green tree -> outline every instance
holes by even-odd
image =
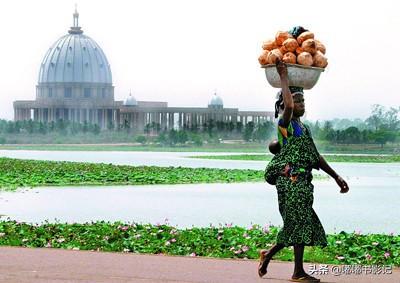
[[[14,123],[11,121],[10,120],[7,124],[6,131],[6,133],[14,133],[15,131]]]
[[[42,122],[40,122],[39,125],[39,133],[44,135],[45,134],[47,133],[47,124],[45,124]]]
[[[66,135],[67,133],[67,123],[62,119],[58,119],[56,122],[55,127],[58,132],[63,135]]]
[[[201,146],[203,145],[203,141],[200,135],[195,133],[192,133],[190,136],[190,140],[193,141],[196,146]]]
[[[215,123],[213,119],[210,119],[206,124],[206,128],[209,135],[211,138],[213,130],[215,126]]]
[[[138,142],[144,145],[145,144],[147,140],[145,136],[144,135],[140,135],[135,138],[136,142]]]
[[[89,129],[89,125],[87,121],[85,120],[83,124],[83,125],[82,129],[83,133],[87,133]]]
[[[48,129],[51,133],[52,132],[55,130],[55,123],[56,122],[52,121],[49,123]],[[28,121],[33,121],[31,120],[30,120]]]
[[[340,132],[344,133],[343,134],[341,140],[341,142],[348,144],[360,143],[361,139],[361,134],[358,128],[356,127],[350,127]]]
[[[382,145],[381,146],[382,149],[386,143],[395,141],[396,137],[396,133],[394,131],[390,131],[381,129],[381,130],[376,131],[371,135],[372,139],[376,142],[375,143]]]
[[[268,122],[261,123],[257,124],[256,129],[253,134],[254,139],[260,141],[264,141],[268,140],[271,136],[273,132],[274,127],[273,123],[268,121]]]
[[[113,121],[110,120],[109,122],[108,120],[107,129],[110,131],[114,130],[115,126],[113,122]]]
[[[167,136],[165,132],[161,132],[158,136],[156,140],[158,140],[156,141],[164,145],[165,144],[169,141],[168,140]]]
[[[390,131],[397,131],[399,128],[400,121],[398,115],[399,117],[399,112],[400,108],[395,108],[391,107],[389,110],[384,113],[384,128]]]
[[[332,122],[330,121],[325,121],[323,128],[321,132],[320,138],[323,140],[328,140],[326,141],[334,142],[337,135],[334,129],[333,130]]]
[[[381,105],[375,104],[372,106],[372,110],[371,114],[366,120],[367,125],[368,125],[376,131],[378,131],[381,126],[384,122],[384,112],[385,110],[383,106]]]
[[[92,130],[92,132],[96,135],[98,135],[100,133],[101,129],[99,125],[98,124],[94,124]]]
[[[130,132],[130,125],[129,121],[125,119],[123,122],[122,128],[128,133]]]
[[[231,131],[232,133],[235,128],[235,126],[234,122],[230,121],[227,123],[226,129],[231,133]]]
[[[187,140],[188,142],[188,136],[186,132],[187,131],[182,130],[180,131],[178,131],[177,134],[177,139],[178,143],[184,144],[184,142],[185,144]]]
[[[254,123],[255,122],[252,121],[248,122],[245,126],[244,132],[243,135],[243,139],[246,141],[250,141],[253,137],[254,127]]]
[[[151,124],[149,123],[145,125],[144,129],[144,133],[147,135],[149,135],[151,131]]]
[[[321,129],[319,121],[318,122],[318,119],[313,127],[313,131],[312,129],[313,134],[315,137],[319,137],[321,133]]]
[[[240,133],[241,133],[243,129],[243,125],[242,122],[236,122],[236,123],[235,127],[237,132]]]

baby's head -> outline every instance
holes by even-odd
[[[273,154],[275,155],[276,154],[280,152],[281,147],[278,141],[276,140],[274,140],[269,143],[269,151]]]

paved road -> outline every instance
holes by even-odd
[[[203,258],[129,254],[51,249],[37,249],[6,247],[0,247],[0,282],[14,283],[59,282],[146,282],[210,282],[222,283],[227,282],[233,283],[238,282],[242,283],[261,282],[288,282],[293,267],[293,263],[272,262],[269,268],[269,273],[262,279],[258,278],[256,271],[257,262],[252,260],[230,260]],[[381,283],[390,282],[400,282],[400,269],[394,269],[391,275],[343,275],[339,276],[329,275],[319,275],[323,282],[377,282]],[[305,264],[305,269],[308,270],[308,264]]]

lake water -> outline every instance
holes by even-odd
[[[0,214],[21,221],[39,223],[44,221],[81,222],[100,220],[119,221],[131,221],[147,223],[162,223],[167,218],[170,224],[181,227],[218,225],[231,222],[235,225],[246,226],[253,224],[265,225],[266,224],[281,225],[282,221],[277,206],[277,198],[275,188],[265,183],[242,183],[240,184],[208,184],[148,186],[39,188],[0,193]],[[341,194],[334,180],[315,181],[314,208],[319,216],[327,232],[361,230],[363,234],[368,232],[381,233],[400,233],[400,164],[331,163],[333,167],[348,180],[351,191],[347,194]],[[266,162],[240,161],[228,161],[188,159],[187,156],[207,153],[108,152],[0,151],[0,156],[19,158],[113,163],[118,164],[199,167],[230,168],[264,169]]]
[[[5,157],[40,160],[69,161],[103,163],[110,163],[120,165],[132,165],[137,166],[141,165],[168,166],[178,166],[196,168],[202,167],[211,168],[240,169],[247,169],[264,170],[266,165],[265,161],[218,160],[197,159],[189,158],[189,156],[208,155],[224,155],[233,153],[184,152],[121,152],[103,151],[99,152],[91,151],[48,151],[0,150],[0,156]],[[338,173],[344,176],[359,177],[395,177],[400,178],[400,163],[384,163],[380,164],[374,163],[330,163]],[[234,153],[237,154],[245,154],[243,153]]]

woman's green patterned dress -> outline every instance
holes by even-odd
[[[283,227],[279,232],[277,236],[277,244],[282,244],[285,246],[291,246],[295,244],[303,244],[307,246],[326,246],[327,242],[325,232],[319,219],[312,207],[313,203],[313,190],[311,169],[318,169],[319,158],[319,154],[315,146],[308,128],[300,123],[292,120],[288,128],[283,128],[281,120],[278,125],[278,130],[279,140],[281,144],[281,152],[275,155],[268,165],[265,172],[265,178],[267,182],[276,186],[278,194],[279,210],[283,220]],[[291,168],[290,177],[282,176],[282,172],[288,163]]]

